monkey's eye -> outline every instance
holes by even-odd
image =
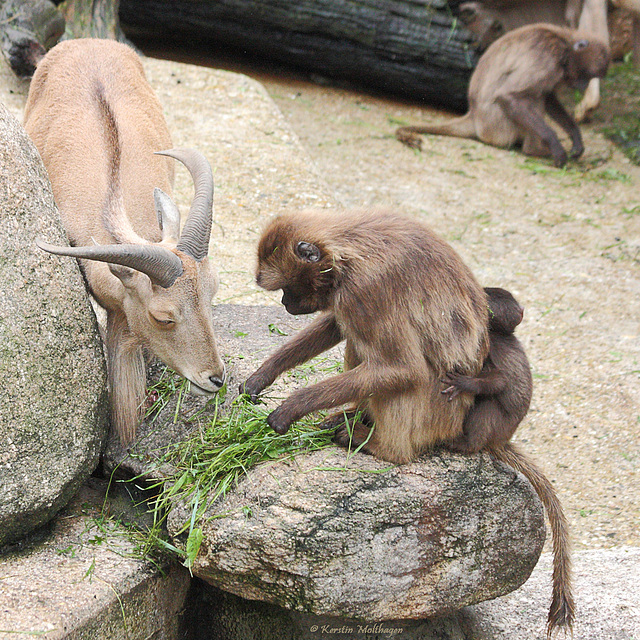
[[[299,242],[296,246],[295,252],[298,257],[307,262],[316,262],[320,260],[321,254],[319,249],[316,245],[306,242]]]
[[[575,51],[580,51],[584,49],[589,45],[589,41],[584,39],[583,39],[574,43],[573,47]]]

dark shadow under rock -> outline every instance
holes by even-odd
[[[194,623],[190,630],[189,640],[318,640],[329,637],[346,638],[350,640],[388,640],[395,637],[405,640],[465,640],[464,630],[466,617],[465,612],[458,612],[450,615],[428,620],[401,620],[372,623],[365,621],[300,613],[262,602],[245,600],[215,588],[201,581],[194,581],[187,615]]]

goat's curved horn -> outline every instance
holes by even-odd
[[[172,149],[156,153],[177,159],[187,167],[194,181],[195,193],[188,216],[176,248],[183,251],[199,262],[207,256],[212,224],[212,214],[214,185],[212,171],[209,163],[201,153],[192,149]]]
[[[171,287],[175,281],[183,272],[182,262],[176,254],[162,247],[151,245],[129,244],[100,245],[76,247],[60,247],[36,240],[37,247],[54,254],[93,260],[126,266],[146,274],[154,284],[167,288]]]

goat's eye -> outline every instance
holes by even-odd
[[[154,315],[152,315],[153,320],[159,325],[165,328],[171,327],[171,326],[175,325],[175,320],[165,317],[158,317]]]

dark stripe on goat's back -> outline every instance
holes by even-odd
[[[100,80],[96,80],[94,90],[95,101],[103,124],[103,133],[102,140],[108,164],[108,185],[102,212],[103,222],[111,234],[118,240],[118,222],[115,216],[116,206],[116,200],[121,196],[120,189],[120,177],[121,153],[120,136],[117,121],[112,108],[107,98],[104,86]]]

